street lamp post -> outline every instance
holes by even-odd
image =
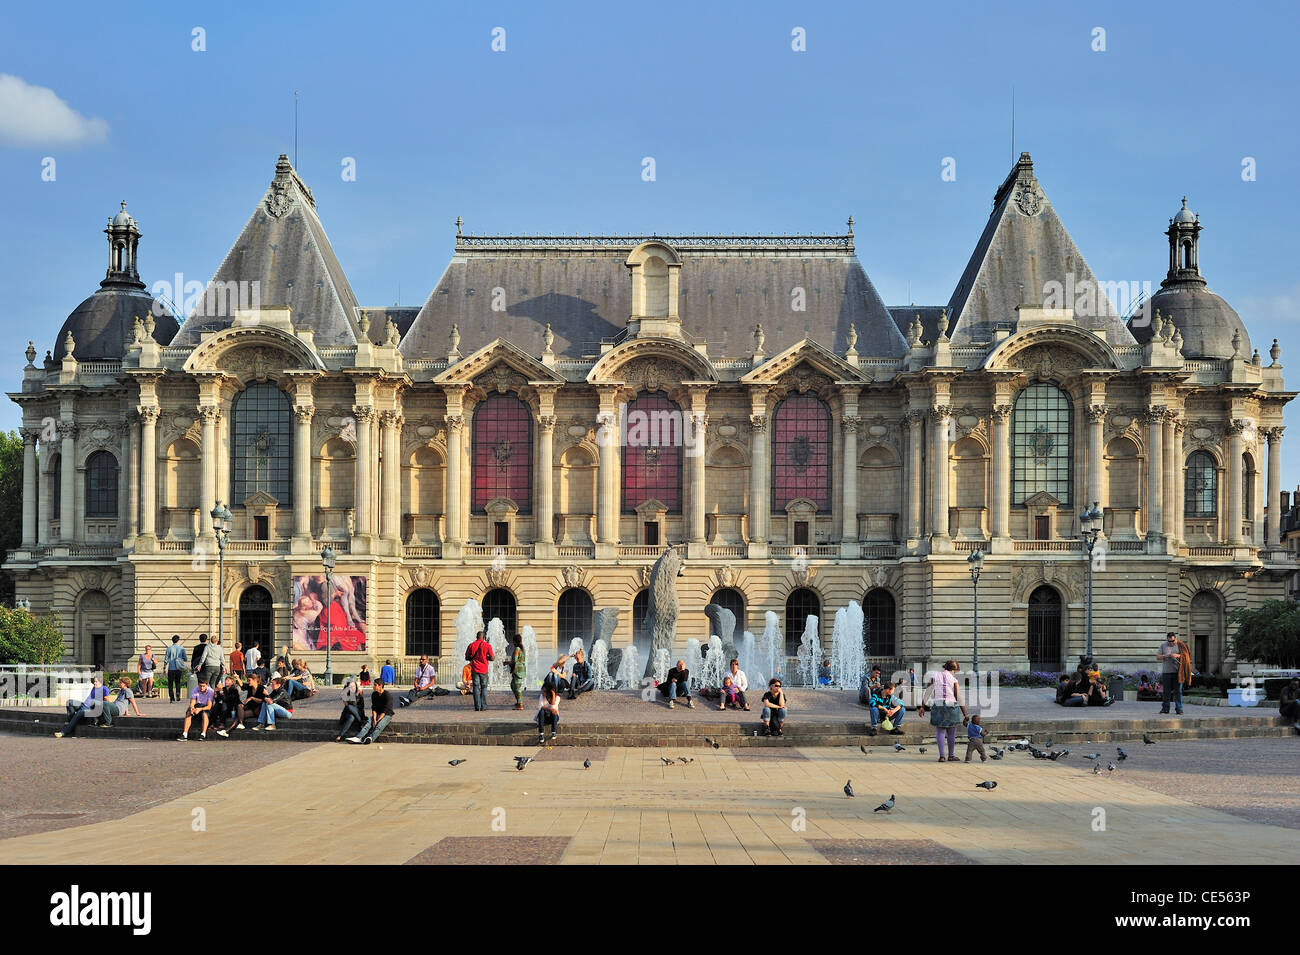
[[[324,675],[326,686],[333,686],[332,659],[332,636],[330,626],[330,610],[332,605],[333,595],[332,581],[334,568],[336,564],[336,553],[327,543],[321,553],[321,559],[326,572],[326,595],[324,612],[326,631],[326,647],[327,653],[326,666]]]
[[[233,514],[227,509],[219,501],[211,512],[212,526],[219,552],[218,613],[219,611],[218,643],[224,654],[224,553],[229,535],[233,525]]]
[[[973,585],[973,653],[972,669],[977,682],[979,678],[978,630],[978,582],[982,569],[985,554],[978,548],[968,556],[967,561]]]
[[[1085,547],[1088,568],[1087,579],[1086,655],[1090,663],[1093,656],[1093,622],[1092,618],[1093,602],[1093,561],[1092,557],[1103,523],[1103,512],[1095,500],[1090,508],[1086,508],[1080,515],[1080,535]]]

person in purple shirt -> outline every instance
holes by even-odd
[[[200,740],[206,740],[206,731],[212,710],[215,693],[205,676],[200,676],[196,690],[191,692],[189,705],[184,718],[182,732],[178,739],[180,741],[187,741],[191,723],[197,716],[200,722]]]
[[[68,719],[62,731],[56,733],[54,738],[61,738],[72,735],[81,719],[87,716],[97,717],[104,712],[105,690],[100,677],[93,677],[90,694],[82,702],[68,701],[65,706]]]
[[[433,696],[436,683],[436,672],[433,666],[429,663],[427,655],[422,655],[415,673],[414,682],[412,690],[399,697],[399,707],[406,707],[425,697]]]

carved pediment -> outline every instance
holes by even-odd
[[[1045,491],[1039,491],[1024,501],[1024,507],[1035,509],[1049,509],[1059,507],[1061,502],[1051,494]]]
[[[250,509],[257,508],[261,509],[274,508],[278,507],[279,501],[267,492],[259,489],[250,495],[242,502],[242,506]]]

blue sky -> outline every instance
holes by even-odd
[[[837,233],[854,214],[859,258],[888,304],[947,302],[1012,161],[1010,98],[1016,88],[1016,150],[1031,151],[1039,179],[1095,272],[1103,280],[1160,282],[1167,262],[1164,228],[1185,193],[1205,224],[1199,261],[1211,286],[1238,309],[1261,353],[1278,337],[1300,387],[1300,340],[1291,333],[1300,303],[1300,235],[1295,228],[1300,151],[1293,61],[1298,15],[1281,4],[1212,5],[1207,2],[1020,6],[1019,4],[703,3],[690,4],[277,4],[10,5],[0,43],[0,72],[50,90],[89,123],[61,143],[0,141],[4,209],[0,251],[9,304],[0,323],[0,363],[16,388],[28,337],[44,352],[66,316],[104,276],[104,223],[124,198],[144,233],[140,256],[144,280],[210,278],[271,178],[277,154],[293,151],[293,90],[301,91],[298,166],[362,304],[420,304],[435,284],[450,254],[458,214],[471,232]],[[1300,410],[1290,412],[1283,487],[1300,484]],[[956,159],[956,181],[940,181],[943,157]],[[43,158],[56,159],[56,181],[41,181]],[[17,427],[17,407],[0,411],[0,428]],[[491,50],[493,27],[505,28],[505,52]],[[806,30],[806,52],[790,49],[795,27]],[[356,182],[340,177],[345,156],[356,161]],[[206,52],[191,50],[194,27],[205,30]],[[656,161],[656,181],[640,178],[645,156]],[[1256,181],[1241,178],[1244,157],[1256,162]],[[1105,52],[1092,50],[1096,27],[1105,29]]]

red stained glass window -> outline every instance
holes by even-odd
[[[631,513],[640,505],[652,499],[661,501],[670,513],[680,514],[682,509],[682,467],[683,421],[679,406],[662,393],[647,393],[637,397],[626,409],[626,436],[623,448],[622,471],[623,513]]]
[[[820,512],[831,511],[831,414],[826,404],[818,396],[807,394],[791,394],[777,407],[774,417],[772,440],[772,512],[783,512],[790,501],[800,498],[812,499]]]
[[[532,450],[532,422],[529,407],[514,395],[494,394],[478,405],[473,414],[472,448],[473,452],[472,489],[472,506],[474,513],[485,513],[486,505],[496,498],[507,498],[515,503],[520,514],[531,514]]]

